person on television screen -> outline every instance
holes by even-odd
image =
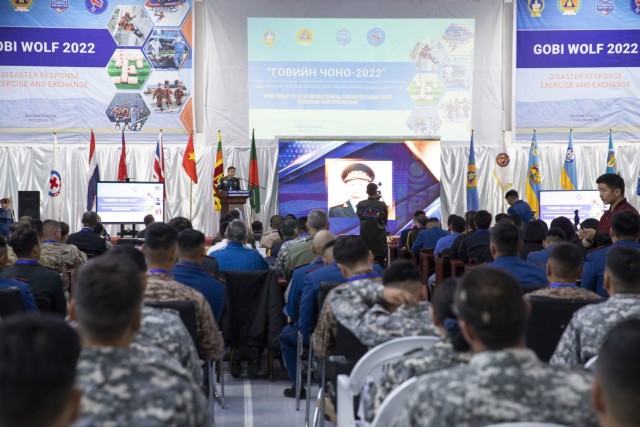
[[[346,188],[349,194],[349,198],[342,204],[330,208],[328,217],[349,218],[353,218],[357,217],[356,210],[358,203],[368,198],[367,193],[367,185],[373,182],[375,175],[374,171],[368,166],[362,163],[355,163],[349,165],[344,169],[341,175],[342,181],[346,184]]]
[[[218,192],[219,191],[240,190],[240,180],[237,178],[235,178],[235,174],[236,168],[230,165],[227,169],[227,175],[221,179],[217,187]]]

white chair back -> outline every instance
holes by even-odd
[[[384,400],[376,412],[375,418],[369,426],[370,427],[383,427],[392,426],[401,409],[409,397],[415,392],[417,385],[417,376],[404,382],[390,393]]]

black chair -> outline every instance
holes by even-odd
[[[34,295],[34,297],[36,304],[38,308],[41,312],[52,312],[53,310],[53,304],[51,300],[48,296],[44,295]]]
[[[25,311],[24,306],[22,301],[20,289],[17,287],[10,287],[6,288],[0,289],[0,317],[5,318]]]
[[[586,305],[601,302],[604,300],[591,300],[579,299],[573,300],[555,298],[533,296],[528,298],[531,303],[531,313],[528,321],[526,333],[526,342],[528,347],[535,351],[539,358],[547,363],[553,354],[558,343],[566,327],[572,318],[574,312]]]
[[[221,275],[225,280],[225,309],[222,316],[221,327],[226,347],[237,348],[255,347],[268,350],[268,380],[273,381],[273,358],[280,353],[279,336],[284,324],[282,310],[284,301],[279,287],[277,274],[272,270],[256,270],[254,271],[221,271]]]
[[[138,246],[142,246],[144,243],[144,239],[132,238],[120,238],[116,243],[116,245],[121,245]]]
[[[530,284],[526,284],[528,285],[520,285],[523,295],[542,289],[548,286],[549,285],[543,284],[534,284],[536,285]]]

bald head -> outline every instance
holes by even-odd
[[[323,251],[326,245],[330,242],[336,239],[335,235],[331,232],[327,230],[321,230],[316,233],[313,239],[312,244],[312,251],[316,257],[323,257]]]

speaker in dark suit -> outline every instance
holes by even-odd
[[[31,217],[33,219],[40,219],[40,191],[18,191],[18,217],[27,216]]]

